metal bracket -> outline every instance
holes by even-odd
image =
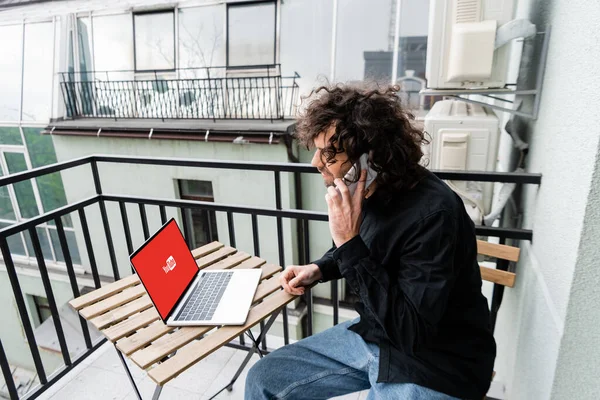
[[[543,32],[538,32],[536,36],[540,35],[544,35],[537,71],[536,81],[536,85],[534,89],[520,90],[506,88],[488,89],[424,89],[419,92],[423,96],[445,96],[469,103],[481,105],[489,108],[534,120],[538,118],[539,107],[548,51],[551,28],[549,27]],[[521,111],[509,107],[505,107],[485,102],[464,97],[463,96],[477,95],[491,99],[498,100],[515,105],[515,101],[506,99],[496,96],[521,95],[534,96],[534,103],[531,113]]]

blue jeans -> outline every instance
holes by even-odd
[[[377,383],[379,367],[379,350],[378,345],[366,342],[356,333],[347,329],[351,325],[359,321],[358,319],[340,324],[320,333],[279,349],[260,360],[250,369],[246,381],[245,400],[282,399],[305,399],[310,400],[325,399],[350,393],[369,389],[367,400],[394,399],[427,400],[451,400],[455,398],[415,384],[393,383]]]

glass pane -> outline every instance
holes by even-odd
[[[206,210],[194,209],[186,209],[184,217],[187,219],[188,223],[192,228],[192,244],[193,248],[197,248],[213,241],[218,240],[216,225],[216,217],[214,212],[210,212]]]
[[[79,49],[79,71],[88,71],[92,70],[91,57],[91,45],[90,47],[91,39],[91,31],[90,20],[89,16],[84,18],[78,18],[77,22]]]
[[[24,66],[23,95],[23,120],[28,121],[40,121],[47,122],[50,117],[51,99],[52,93],[53,47],[52,42],[54,37],[53,32],[53,24],[49,22],[47,23],[34,23],[25,25],[25,43]]]
[[[44,259],[47,260],[53,261],[52,253],[50,247],[47,234],[46,233],[46,229],[41,227],[36,227],[37,234],[39,239]],[[31,238],[27,230],[24,234],[25,239],[29,256],[35,258],[35,254],[32,243]]]
[[[0,43],[0,89],[0,120],[7,121],[15,121],[20,119],[19,114],[21,94],[20,95],[21,69],[22,35],[22,26],[20,25],[0,26]],[[3,38],[11,38],[7,41]]]
[[[330,73],[332,24],[333,14],[333,1],[311,0],[304,0],[300,2],[287,2],[281,9],[281,26],[286,28],[281,30],[280,60],[283,76],[293,76],[296,71],[301,72],[302,78],[298,80],[301,95],[308,95],[312,89],[323,84],[323,76],[327,77]],[[309,30],[307,28],[307,21],[311,21]]]
[[[41,134],[41,129],[35,128],[23,128],[26,143],[33,169],[34,168],[54,164],[57,160],[52,140],[50,136]],[[57,172],[36,178],[37,183],[44,211],[47,212],[66,205],[67,201],[60,173]],[[66,226],[72,227],[72,221],[70,216],[67,214],[63,220]]]
[[[18,127],[0,127],[0,144],[13,145],[23,145]]]
[[[12,205],[7,185],[0,188],[0,219],[17,220]],[[0,166],[0,176],[4,175]]]
[[[134,15],[135,41],[136,70],[172,69],[175,68],[174,29],[174,12],[166,12],[164,13],[157,13]]]
[[[233,66],[275,64],[275,55],[274,51],[275,39],[275,3],[265,3],[267,4],[230,6],[228,10],[229,14],[228,37],[228,50],[229,54],[228,65]]]
[[[91,30],[90,17],[80,18],[77,20],[77,24],[79,51],[79,71],[87,71],[94,70],[91,61],[91,47],[90,43],[91,39]],[[83,114],[88,115],[93,114],[93,103],[94,99],[93,94],[93,88],[87,84],[82,84],[79,89],[79,97],[81,104]],[[89,73],[83,73],[76,76],[76,80],[87,81],[93,81],[93,74]]]
[[[23,181],[13,185],[22,218],[31,218],[38,215],[38,210],[31,181]],[[5,158],[10,173],[11,174],[27,170],[27,167],[23,153],[18,153],[4,152]]]
[[[21,234],[16,234],[8,237],[7,240],[9,247],[9,249],[12,255],[19,255],[24,256],[26,255]],[[7,227],[13,224],[10,223],[0,222],[0,229]]]
[[[219,5],[194,8],[189,8],[181,9],[179,13],[179,66],[182,68],[194,68],[225,65],[224,35],[225,13],[225,8]],[[203,71],[189,71],[183,70],[184,77],[191,78],[195,77],[199,78],[204,76],[198,75]]]
[[[133,40],[132,21],[131,16],[127,14],[122,15],[104,16],[94,17],[93,23],[94,37],[94,51],[95,69],[98,71],[133,70]],[[120,74],[110,74],[111,79],[120,79],[125,78]],[[97,79],[106,79],[98,74]]]
[[[213,193],[212,182],[208,181],[201,181],[185,180],[181,180],[181,187],[182,195],[185,196],[208,197],[213,198]]]
[[[353,81],[361,81],[365,79],[380,79],[386,84],[390,84],[391,76],[394,35],[390,33],[389,23],[377,23],[380,21],[365,21],[365,15],[374,15],[389,16],[392,9],[392,0],[374,0],[366,2],[355,0],[340,0],[338,8],[337,43],[335,80],[340,82]],[[358,30],[357,27],[364,27]]]
[[[77,246],[75,237],[75,233],[73,231],[65,230],[65,234],[67,241],[67,243],[73,264],[80,265],[81,263],[80,257]],[[49,228],[52,244],[56,257],[57,261],[63,262],[65,261],[60,242],[57,230],[55,229]]]

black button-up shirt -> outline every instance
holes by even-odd
[[[413,189],[394,194],[390,202],[384,202],[377,192],[364,201],[360,234],[337,249],[333,248],[315,263],[322,269],[323,282],[344,277],[360,299],[355,305],[361,321],[349,328],[362,336],[364,340],[380,344],[380,360],[378,382],[413,383],[462,399],[481,399],[487,391],[491,381],[496,348],[489,322],[488,304],[481,292],[482,281],[476,257],[477,251],[474,227],[459,197],[444,183],[428,171],[425,176]]]

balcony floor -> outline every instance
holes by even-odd
[[[99,400],[137,400],[136,396],[112,344],[106,343],[73,370],[45,392],[38,398],[44,400],[80,399]],[[160,400],[181,399],[207,399],[227,384],[246,355],[246,351],[223,347],[200,362],[163,387]],[[156,386],[143,371],[128,361],[130,368],[143,399],[151,399]],[[223,391],[216,399],[244,399],[244,387],[247,371],[259,358],[255,354],[235,385],[232,392]],[[359,400],[367,398],[367,391],[335,398],[339,400]]]

